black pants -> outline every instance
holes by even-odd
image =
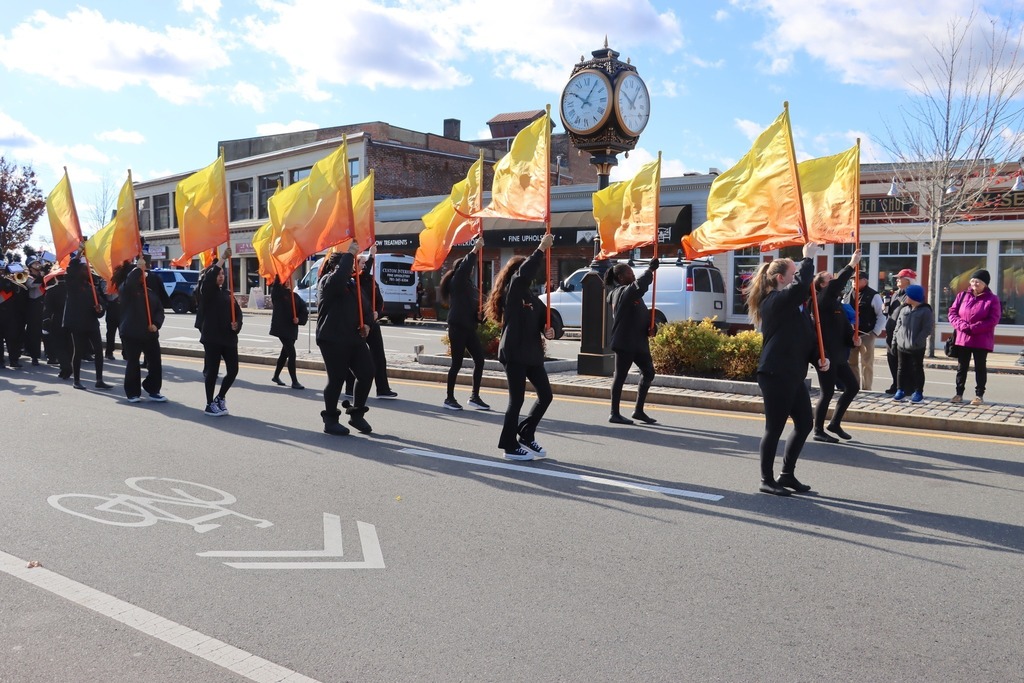
[[[214,394],[221,361],[223,359],[225,367],[225,376],[221,384],[221,388],[218,396],[224,398],[236,378],[239,366],[237,345],[204,344],[204,367],[206,400],[209,405],[214,399]],[[147,353],[147,367],[149,362],[149,357]]]
[[[290,376],[293,383],[297,383],[296,364],[296,357],[295,340],[283,338],[279,338],[282,344],[282,348],[278,358],[275,370],[274,377],[278,377],[286,364]]]
[[[379,324],[371,324],[369,332],[365,340],[365,346],[367,346],[373,367],[372,378],[376,386],[376,390],[378,394],[386,393],[391,391],[387,374],[386,356],[382,334]],[[353,391],[353,385],[357,379],[355,372],[350,372],[345,382],[346,393],[354,396]]]
[[[901,349],[898,352],[898,388],[908,394],[916,392],[923,392],[925,379],[924,368],[924,359],[925,349],[905,351]]]
[[[11,364],[17,362],[21,355],[24,332],[24,320],[20,312],[15,310],[16,302],[12,300],[3,305],[6,310],[0,313],[0,363],[1,365],[5,345]]]
[[[890,336],[887,335],[886,341],[887,345],[886,359],[891,374],[892,380],[891,386],[893,389],[898,388],[899,380],[898,370],[899,360],[897,349],[892,345]]]
[[[615,350],[615,368],[611,390],[611,415],[619,414],[620,407],[621,393],[630,368],[635,363],[642,374],[638,387],[635,413],[643,412],[646,396],[655,374],[652,358],[648,351],[629,351]]]
[[[842,384],[843,390],[837,403],[831,424],[836,425],[841,425],[842,419],[852,401],[859,392],[860,388],[858,380],[849,363],[838,363],[830,366],[827,372],[817,371],[820,391],[820,396],[815,408],[814,417],[814,429],[819,432],[823,430],[829,406],[834,395],[836,383]]]
[[[72,353],[71,360],[73,377],[75,382],[80,382],[80,376],[82,360],[85,355],[92,353],[94,358],[95,378],[96,383],[102,382],[103,365],[102,342],[98,326],[93,329],[86,331],[73,331],[71,335],[72,343]],[[98,353],[95,349],[99,349]]]
[[[52,327],[48,335],[49,342],[53,358],[58,360],[61,376],[66,377],[70,377],[72,370],[71,368],[72,360],[73,345],[72,334],[65,328],[58,325]]]
[[[809,393],[803,377],[790,377],[758,372],[757,381],[763,397],[765,416],[765,431],[761,439],[760,448],[761,478],[765,480],[774,479],[774,464],[778,444],[788,418],[793,418],[794,430],[786,444],[782,469],[782,473],[794,473],[796,464],[803,446],[812,430],[813,422]]]
[[[479,393],[484,367],[484,351],[475,328],[449,325],[448,329],[451,357],[451,364],[447,378],[447,398],[454,399],[454,390],[458,374],[462,366],[467,349],[474,363],[472,383],[472,395],[476,397]]]
[[[553,398],[547,372],[543,365],[527,365],[516,362],[509,362],[505,367],[509,393],[509,399],[498,447],[508,452],[515,450],[519,446],[517,436],[527,441],[534,441],[537,427]],[[525,400],[525,387],[527,378],[531,382],[538,396],[527,417],[521,423],[518,419]]]
[[[118,301],[113,301],[108,303],[105,316],[106,329],[105,350],[107,357],[113,357],[121,316],[120,311],[120,305]]]
[[[958,363],[956,377],[956,394],[962,396],[965,390],[968,371],[972,357],[974,361],[976,386],[975,395],[983,398],[987,382],[987,356],[989,351],[983,349],[963,347],[958,347]]]
[[[29,299],[26,311],[25,330],[25,351],[30,358],[37,360],[42,357],[41,351],[42,339],[43,301],[41,297],[36,299]]]
[[[329,414],[337,411],[342,388],[351,371],[355,378],[353,406],[357,408],[365,407],[374,373],[374,366],[367,345],[360,341],[352,343],[337,343],[319,339],[317,343],[323,357],[328,380],[324,392],[325,409]]]
[[[158,337],[152,336],[141,339],[122,337],[122,350],[126,363],[124,379],[124,390],[127,398],[140,396],[143,389],[149,394],[159,394],[162,387],[162,367],[161,350]],[[140,357],[145,353],[147,373],[145,380],[141,380],[141,368]]]

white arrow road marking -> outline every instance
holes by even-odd
[[[41,567],[27,568],[27,561],[0,551],[0,571],[123,624],[140,632],[161,640],[183,651],[226,669],[242,677],[256,682],[275,681],[287,681],[297,683],[317,683],[313,679],[163,617]],[[147,678],[155,680],[161,678],[160,671]]]
[[[534,475],[581,481],[608,486],[625,488],[716,502],[723,499],[722,495],[713,494],[612,479],[539,468],[471,458],[449,454],[410,448],[399,449],[399,452],[457,462],[527,473]]]
[[[385,565],[377,534],[374,525],[356,521],[363,557],[363,561],[337,562],[224,562],[229,567],[245,569],[384,569]],[[343,556],[343,547],[340,516],[324,512],[324,549],[304,551],[207,551],[196,554],[202,557],[226,557],[235,558],[248,557],[271,558],[331,558]]]

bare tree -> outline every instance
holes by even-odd
[[[104,173],[100,181],[99,187],[93,195],[93,201],[87,217],[93,232],[100,229],[111,220],[111,212],[114,208],[118,198],[119,190],[109,173]]]
[[[1008,182],[1024,161],[1024,57],[1021,29],[991,17],[980,18],[977,9],[968,16],[950,19],[944,39],[930,42],[932,53],[923,65],[916,67],[909,104],[900,108],[900,120],[895,126],[886,124],[888,140],[881,143],[894,158],[894,179],[928,222],[931,257],[929,269],[930,301],[936,317],[939,313],[938,267],[944,228],[952,224],[968,221],[996,205],[1009,189]],[[935,335],[929,340],[928,355],[934,357]]]

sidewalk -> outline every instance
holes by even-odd
[[[897,403],[883,392],[860,392],[845,416],[846,422],[1004,437],[1024,438],[1024,405],[988,404],[973,406],[968,403],[952,404],[945,398],[928,398],[921,404]],[[648,403],[718,410],[763,413],[763,403],[755,385],[721,381],[694,382],[701,388],[666,386],[678,383],[678,378],[658,377],[648,394]],[[572,371],[548,372],[554,395],[578,396],[606,400],[610,397],[611,378],[579,375]],[[388,357],[388,373],[391,378],[427,381],[445,385],[448,368],[419,362],[413,354],[392,353]],[[1018,356],[1010,354],[990,354],[988,366],[990,373],[1008,373],[1024,375],[1024,367],[1015,365]],[[239,357],[242,362],[275,365],[278,350],[239,347]],[[306,369],[324,370],[324,365],[318,351],[298,350],[297,365]],[[483,385],[492,388],[507,388],[504,372],[499,368],[484,370]],[[163,345],[164,354],[202,357],[202,349],[196,345]],[[629,405],[635,398],[636,375],[632,375],[623,392],[623,405]],[[926,359],[926,367],[955,367],[955,361],[950,358]],[[472,361],[467,359],[460,373],[459,384],[471,384]],[[443,391],[439,388],[438,406],[443,399]],[[443,328],[443,323],[425,323]],[[812,388],[812,398],[818,393]]]

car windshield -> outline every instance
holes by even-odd
[[[179,271],[181,275],[186,282],[193,283],[197,283],[198,281],[199,273],[192,271]]]

